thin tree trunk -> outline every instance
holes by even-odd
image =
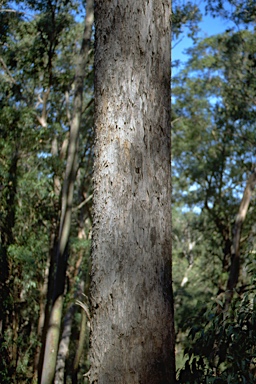
[[[66,313],[63,323],[63,328],[62,335],[60,340],[57,358],[56,369],[54,383],[56,384],[60,384],[64,383],[66,361],[68,356],[70,343],[72,326],[75,310],[76,309],[74,304],[71,304]],[[72,285],[75,286],[74,299],[75,300],[81,297],[81,296],[84,291],[84,282],[82,281],[76,284],[75,282],[78,276],[83,257],[83,251],[80,251],[78,255],[78,259],[76,263],[71,286]],[[82,239],[81,234],[83,231],[79,231],[78,237]]]
[[[51,268],[50,267],[51,262],[49,259],[45,268],[44,279],[41,285],[40,290],[39,318],[38,322],[37,331],[38,340],[41,340],[43,345],[45,345],[45,343],[42,339],[43,332],[45,327],[48,310],[49,304],[47,298],[47,293],[50,292],[48,284],[51,280],[50,277],[51,273],[50,272]],[[36,349],[34,360],[34,367],[33,378],[32,382],[35,383],[40,382],[42,364],[40,364],[42,359],[41,350],[43,347],[40,348],[39,344]]]
[[[57,265],[53,301],[47,333],[42,374],[41,380],[41,384],[51,384],[54,378],[58,348],[60,332],[63,303],[63,299],[65,284],[65,278],[67,262],[67,248],[71,224],[71,218],[74,186],[77,169],[77,158],[79,131],[82,111],[83,97],[83,86],[85,74],[85,68],[88,58],[93,21],[93,0],[88,0],[87,3],[84,33],[81,50],[77,66],[75,80],[75,86],[74,109],[70,130],[70,134],[67,161],[65,176],[62,194],[62,201],[60,225],[59,236],[57,251]]]
[[[41,378],[46,340],[46,336],[49,322],[49,318],[52,304],[54,283],[56,264],[56,255],[58,232],[58,220],[60,208],[61,192],[61,178],[59,174],[58,169],[54,169],[53,183],[54,189],[54,200],[55,214],[52,220],[51,227],[50,243],[49,262],[49,266],[46,267],[44,286],[42,293],[44,297],[41,297],[40,310],[40,315],[38,327],[38,335],[41,340],[41,346],[35,356],[34,365],[37,370],[34,371],[34,380],[35,382],[38,376],[38,382],[41,382]],[[51,144],[51,155],[56,158],[59,157],[64,161],[66,157],[66,153],[69,139],[69,131],[65,136],[60,151],[58,147],[57,137],[55,135]],[[43,322],[43,326],[39,324]]]
[[[41,382],[42,371],[44,363],[44,356],[46,341],[47,332],[49,324],[50,314],[52,303],[53,292],[56,261],[56,249],[57,245],[56,230],[56,226],[55,219],[53,219],[51,231],[50,242],[50,263],[48,279],[47,286],[47,291],[45,307],[44,322],[42,333],[42,337],[40,353],[38,365],[38,382]]]
[[[170,0],[136,0],[110,1],[96,0],[95,6],[96,43],[95,58],[95,119],[96,133],[94,179],[94,209],[91,288],[92,324],[90,359],[91,363],[90,382],[94,384],[170,384],[175,382],[173,307],[171,265],[171,209],[170,142]]]
[[[75,305],[71,304],[66,313],[63,323],[63,330],[58,351],[58,355],[57,359],[55,375],[54,382],[56,384],[63,384],[64,382],[65,371],[65,367],[67,356],[69,351],[69,347],[72,327],[73,319],[75,311]]]
[[[39,316],[37,330],[37,335],[39,340],[41,339],[45,320],[45,303],[47,292],[47,285],[49,274],[49,265],[47,264],[44,275],[44,281],[41,285],[40,289]],[[40,347],[38,344],[37,346],[34,359],[33,375],[33,379],[32,382],[35,383],[37,382],[38,370],[39,361],[40,355]]]
[[[81,317],[82,315],[80,326],[79,338],[75,356],[73,367],[72,376],[72,384],[76,384],[78,383],[78,379],[77,377],[78,375],[79,363],[81,359],[84,347],[85,340],[86,336],[86,329],[87,317],[85,312],[82,308],[82,310]]]
[[[255,187],[256,183],[256,168],[250,176],[247,182],[244,192],[243,197],[240,204],[238,213],[235,221],[233,235],[233,244],[231,265],[230,269],[229,278],[227,284],[225,302],[225,309],[227,310],[232,299],[234,294],[234,290],[236,287],[238,282],[240,269],[240,243],[243,223],[244,223],[248,210],[251,199],[252,193]]]
[[[65,315],[63,323],[63,328],[59,346],[56,367],[54,383],[59,384],[64,383],[65,379],[65,369],[66,363],[69,353],[70,344],[71,338],[71,333],[74,315],[76,308],[74,304],[71,304],[68,309]],[[84,256],[84,249],[80,249],[74,256],[78,258],[75,263],[75,266],[69,269],[69,275],[71,280],[69,286],[73,287],[73,291],[69,293],[74,293],[74,301],[81,298],[84,291],[84,282],[81,276],[78,282],[76,282],[80,272],[81,266]],[[85,219],[86,217],[85,206],[81,206],[79,214],[79,227],[77,236],[80,241],[86,238],[85,227]],[[82,185],[80,185],[79,190],[79,197],[82,202],[84,195]],[[78,169],[77,182],[79,184],[81,184],[81,173]],[[83,325],[81,321],[81,327]]]

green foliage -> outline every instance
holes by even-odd
[[[179,196],[174,187],[174,195],[176,200],[182,199],[188,204],[207,209],[217,221],[223,221],[232,223],[224,211],[230,209],[230,217],[234,217],[239,199],[238,195],[242,192],[241,185],[252,168],[254,163],[255,131],[254,84],[255,78],[249,57],[254,49],[254,34],[246,31],[235,34],[208,38],[189,51],[191,55],[187,68],[173,80],[173,161],[173,173],[179,190],[179,185],[186,189],[186,194]],[[251,79],[250,83],[245,87],[249,75]],[[189,191],[189,185],[194,187]]]
[[[255,292],[250,280],[255,274],[255,267],[253,250],[255,246],[255,229],[254,225],[255,199],[254,193],[245,221],[240,242],[240,273],[235,295],[228,313],[223,315],[225,294],[231,266],[234,223],[248,177],[255,166],[255,84],[256,76],[254,67],[255,31],[243,30],[236,32],[230,30],[223,34],[204,39],[188,50],[189,58],[187,65],[173,80],[172,135],[173,201],[175,205],[173,217],[173,264],[177,342],[177,364],[179,376],[178,383],[247,383],[255,381],[255,331],[255,307],[253,303]]]
[[[58,224],[60,212],[60,196],[66,160],[66,150],[72,113],[72,104],[74,93],[73,84],[77,55],[80,49],[84,24],[76,20],[77,12],[84,13],[84,3],[79,1],[35,1],[1,2],[0,23],[0,191],[1,198],[0,215],[0,300],[1,344],[0,381],[4,383],[29,383],[34,375],[35,359],[42,337],[38,319],[43,315],[47,298],[47,281],[50,262],[58,233]],[[80,208],[74,209],[72,235],[70,246],[70,267],[68,279],[66,307],[74,298],[74,292],[78,283],[87,278],[89,271],[88,256],[91,200]],[[84,91],[84,113],[82,123],[79,162],[82,168],[79,172],[79,181],[76,185],[74,207],[78,206],[91,192],[91,173],[93,130],[92,103],[87,107],[92,98],[92,75],[88,75]],[[83,228],[85,236],[84,240],[75,240]],[[78,266],[78,253],[82,256],[81,271]],[[88,65],[88,73],[91,72],[92,61]],[[75,322],[75,328],[79,327],[79,323]]]
[[[226,1],[218,0],[208,0],[207,3],[206,10],[210,12],[215,16],[221,16],[224,18],[233,20],[237,24],[235,25],[242,24],[249,24],[255,22],[256,16],[255,4],[254,0],[230,0]]]
[[[198,31],[198,22],[201,21],[202,16],[200,11],[197,5],[190,1],[186,2],[186,3],[178,1],[174,1],[172,4],[172,33],[173,37],[177,39],[186,27],[188,31],[188,37],[194,37]]]
[[[255,351],[256,333],[256,315],[255,288],[253,287],[242,297],[238,297],[232,302],[232,307],[228,312],[223,314],[214,303],[210,310],[196,315],[191,319],[192,326],[188,335],[189,342],[190,346],[184,351],[187,359],[184,368],[179,371],[179,383],[240,383],[251,383],[255,381],[255,369],[256,355]]]

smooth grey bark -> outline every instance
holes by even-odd
[[[56,169],[53,176],[54,193],[55,199],[54,205],[55,207],[51,222],[49,252],[49,258],[48,263],[50,264],[46,266],[44,281],[40,289],[40,312],[38,326],[38,336],[41,340],[41,346],[38,345],[34,361],[34,373],[33,378],[34,382],[38,381],[40,384],[43,365],[44,352],[49,319],[53,296],[54,280],[54,271],[56,267],[56,251],[58,236],[58,225],[59,227],[58,217],[59,203],[61,195],[61,179]],[[61,161],[65,161],[68,142],[69,131],[65,137],[59,150],[57,139],[57,135],[52,139],[51,148],[51,155],[56,158],[60,157]],[[42,110],[46,110],[45,106]]]
[[[71,337],[72,335],[72,327],[76,309],[75,301],[79,298],[83,298],[82,297],[84,290],[84,285],[85,285],[83,280],[80,275],[79,282],[75,283],[76,278],[77,279],[83,257],[83,253],[79,252],[74,273],[72,280],[71,285],[75,286],[73,303],[68,308],[64,317],[61,336],[59,344],[55,373],[54,384],[63,384],[65,381],[65,368],[67,359],[69,354]],[[77,238],[82,238],[81,233],[79,233],[84,231],[80,230]]]
[[[94,178],[94,207],[91,288],[92,325],[90,358],[91,364],[90,383],[97,384],[167,384],[175,382],[173,307],[171,265],[171,201],[170,148],[170,20],[171,7],[169,0],[129,0],[115,1],[95,0],[96,45],[95,58],[95,128],[96,132]]]
[[[230,270],[227,285],[225,297],[225,310],[227,310],[232,299],[234,294],[234,290],[236,287],[238,282],[240,269],[240,244],[243,224],[245,220],[249,207],[253,191],[256,185],[256,169],[254,169],[247,182],[239,208],[237,216],[235,222],[233,232],[233,237],[232,256]]]
[[[75,356],[72,369],[72,384],[77,384],[78,382],[78,376],[79,364],[82,357],[86,338],[88,332],[87,331],[87,313],[86,313],[83,308],[81,315],[81,319],[79,337]]]
[[[80,125],[82,113],[83,97],[83,85],[86,72],[85,69],[89,54],[92,28],[94,19],[93,4],[93,0],[87,0],[86,7],[85,27],[81,49],[77,64],[74,85],[75,91],[73,107],[73,113],[70,132],[68,151],[64,183],[62,193],[61,215],[60,222],[59,237],[57,247],[57,263],[53,296],[53,300],[47,332],[41,380],[41,384],[51,384],[54,379],[60,333],[64,294],[66,269],[67,263],[67,248],[71,224],[72,205],[74,190],[74,186],[77,170],[78,142]]]
[[[63,323],[63,329],[59,345],[57,360],[56,365],[54,384],[62,384],[64,383],[65,373],[65,367],[66,361],[69,351],[69,347],[71,335],[73,320],[73,319],[75,312],[75,305],[73,302],[68,309],[65,315]]]

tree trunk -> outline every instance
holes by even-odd
[[[86,331],[87,327],[87,316],[84,310],[82,310],[79,337],[75,356],[73,364],[72,377],[72,384],[77,384],[78,382],[78,375],[79,363],[81,359],[83,353],[85,341],[87,333]]]
[[[85,68],[88,58],[90,46],[90,41],[93,22],[93,0],[87,0],[85,26],[81,50],[76,70],[75,83],[74,110],[70,130],[70,135],[68,152],[64,184],[62,194],[62,201],[60,225],[59,236],[57,250],[57,264],[53,297],[53,301],[46,338],[43,367],[42,371],[41,384],[51,384],[54,378],[60,333],[63,304],[63,300],[65,284],[65,278],[67,262],[67,248],[71,223],[72,204],[73,200],[74,186],[77,169],[77,159],[79,131],[82,112],[83,96],[83,86],[85,74]]]
[[[56,384],[60,384],[64,383],[65,373],[65,368],[66,362],[69,352],[71,336],[72,326],[75,312],[76,308],[74,302],[76,300],[81,298],[84,291],[84,282],[80,276],[79,282],[76,282],[80,271],[80,269],[84,254],[83,250],[79,250],[77,257],[78,256],[73,273],[72,280],[70,284],[74,289],[74,298],[65,315],[63,323],[63,329],[62,334],[59,345],[56,367],[54,383]],[[82,239],[84,236],[84,228],[80,228],[78,232],[78,238]]]
[[[96,38],[95,65],[95,116],[96,134],[94,176],[94,210],[91,295],[92,315],[92,326],[90,359],[91,363],[90,382],[94,384],[138,384],[166,384],[175,382],[173,307],[171,267],[171,222],[170,129],[170,0],[155,1],[151,0],[124,0],[120,2],[97,0],[95,4]]]
[[[251,199],[252,193],[255,187],[256,183],[256,168],[250,176],[247,182],[244,192],[243,197],[240,204],[238,213],[235,222],[233,233],[233,244],[231,265],[230,269],[229,278],[227,284],[225,303],[225,309],[227,310],[230,303],[233,297],[234,291],[237,285],[239,277],[240,267],[240,244],[242,228],[244,221],[246,217],[249,206]]]
[[[75,304],[71,304],[66,313],[63,323],[63,330],[61,339],[58,351],[58,355],[57,359],[55,375],[54,384],[63,384],[64,382],[65,371],[65,367],[67,356],[69,351],[69,347],[72,328],[73,319],[75,311]]]
[[[37,373],[38,383],[41,383],[41,379],[42,371],[44,363],[44,356],[46,341],[47,332],[49,324],[50,315],[52,303],[55,271],[56,263],[57,236],[57,225],[55,215],[54,216],[51,223],[50,237],[49,266],[49,271],[47,271],[47,275],[45,277],[47,280],[47,288],[45,305],[44,310],[44,321],[41,338],[41,345],[39,357]],[[36,380],[36,373],[34,376]]]
[[[41,340],[41,348],[39,347],[35,356],[34,365],[35,369],[34,374],[34,381],[41,382],[41,378],[43,363],[47,332],[52,303],[53,295],[54,281],[56,265],[56,255],[59,227],[59,216],[61,205],[61,179],[57,166],[54,170],[53,180],[54,192],[54,214],[51,222],[50,239],[49,266],[46,267],[45,282],[44,280],[41,292],[40,311],[40,315],[38,327],[38,335]],[[65,136],[60,149],[58,147],[57,136],[55,135],[51,144],[51,155],[56,158],[60,158],[65,163],[66,154],[69,138],[69,131]]]
[[[37,328],[37,332],[38,340],[41,340],[43,345],[42,335],[43,333],[46,316],[46,303],[47,291],[50,273],[49,274],[50,268],[50,262],[48,259],[45,269],[43,281],[41,282],[39,290],[40,294],[39,297],[39,316]],[[40,357],[40,345],[37,345],[34,360],[33,378],[32,383],[37,383],[40,376],[38,373],[39,369]]]

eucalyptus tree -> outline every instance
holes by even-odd
[[[96,131],[94,181],[94,215],[92,261],[91,301],[92,308],[91,323],[90,383],[175,383],[173,314],[171,263],[170,156],[169,128],[170,107],[170,1],[126,0],[121,2],[97,0],[95,4],[96,45],[95,52],[95,123]]]
[[[41,382],[43,384],[52,383],[54,377],[55,371],[61,323],[63,307],[68,251],[68,242],[70,234],[72,209],[75,181],[78,168],[78,149],[79,133],[83,108],[84,79],[86,74],[86,67],[89,55],[92,29],[93,23],[93,1],[88,0],[87,3],[84,34],[80,52],[78,59],[74,83],[74,95],[72,121],[70,127],[68,151],[65,175],[62,191],[61,213],[57,246],[56,253],[56,272],[54,280],[54,285],[52,301],[52,305],[46,338],[46,343],[44,353],[44,358]]]
[[[254,204],[255,172],[255,71],[254,67],[255,35],[254,31],[244,30],[237,32],[230,30],[223,34],[204,39],[188,51],[190,58],[186,67],[173,81],[173,159],[174,199],[177,204],[185,203],[185,217],[193,209],[195,214],[191,225],[187,224],[196,244],[200,238],[201,251],[195,244],[193,251],[196,258],[190,272],[188,286],[180,286],[176,295],[179,326],[183,333],[190,328],[189,339],[180,333],[178,338],[189,353],[189,357],[182,375],[179,382],[206,382],[212,376],[227,378],[229,373],[235,382],[242,377],[247,379],[253,377],[253,366],[248,367],[242,358],[240,346],[235,347],[231,340],[239,340],[239,345],[248,346],[246,361],[251,362],[253,354],[249,330],[254,321],[254,307],[249,305],[253,292],[252,280],[255,273],[253,249],[255,245]],[[190,302],[198,302],[189,319],[179,303],[186,300],[186,294]],[[243,332],[243,311],[248,319],[248,332]],[[235,365],[240,372],[234,372]],[[185,318],[186,326],[181,325]],[[174,247],[178,244],[174,238]],[[223,326],[223,311],[225,322]]]
[[[191,56],[186,70],[174,82],[173,92],[174,96],[174,105],[173,109],[175,114],[173,123],[174,157],[174,173],[191,191],[184,197],[190,205],[195,204],[206,212],[217,230],[222,251],[222,260],[224,271],[230,266],[232,253],[233,239],[232,230],[246,182],[251,172],[254,168],[255,160],[254,148],[255,144],[255,78],[254,63],[251,57],[254,50],[254,33],[247,31],[242,31],[237,33],[228,32],[224,35],[208,38],[199,43],[195,48],[190,50]]]

